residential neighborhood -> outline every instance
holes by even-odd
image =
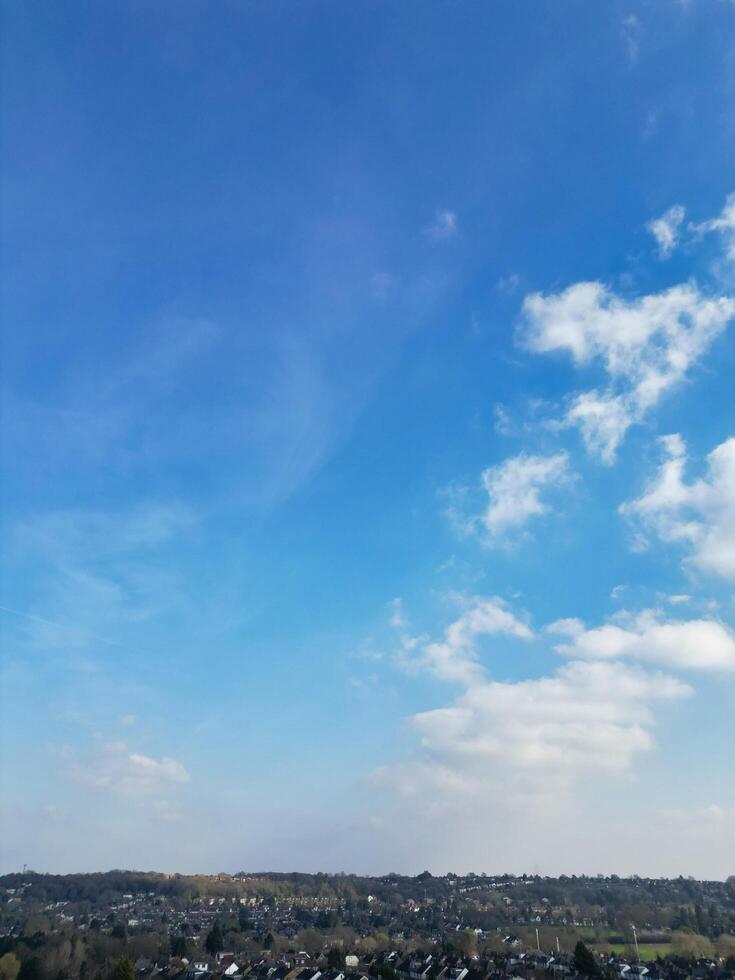
[[[121,965],[137,980],[474,980],[535,980],[597,975],[620,980],[699,980],[735,977],[735,882],[701,882],[688,879],[451,875],[361,877],[352,875],[252,874],[189,876],[111,872],[107,874],[55,876],[27,872],[0,878],[0,980],[122,980]]]

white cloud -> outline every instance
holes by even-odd
[[[492,546],[508,543],[524,531],[527,524],[534,519],[547,515],[552,510],[547,496],[569,486],[577,477],[570,469],[568,453],[562,451],[551,455],[533,455],[523,452],[483,471],[481,475],[482,490],[487,496],[487,503],[481,513],[475,512],[479,507],[473,491],[465,486],[455,486],[448,490],[451,501],[447,513],[456,530],[462,534],[481,533],[485,544]]]
[[[685,378],[688,371],[708,349],[735,314],[735,299],[725,296],[707,297],[693,284],[682,285],[628,301],[598,282],[580,282],[555,295],[531,294],[525,298],[522,310],[522,342],[535,353],[564,352],[570,354],[578,368],[599,362],[607,374],[607,387],[582,392],[573,398],[560,425],[580,427],[587,449],[607,463],[612,463],[628,428],[642,420],[667,390]]]
[[[395,792],[414,808],[403,812],[401,820],[416,821],[417,829],[433,813],[439,816],[437,848],[454,821],[470,811],[478,820],[476,844],[491,826],[507,826],[543,813],[546,819],[567,809],[589,778],[628,771],[637,756],[653,749],[654,703],[675,701],[691,695],[692,689],[677,678],[617,662],[573,661],[549,676],[512,682],[489,681],[478,677],[468,678],[465,691],[448,706],[412,715],[410,722],[420,739],[420,749],[414,760],[378,769],[372,779]],[[411,799],[421,800],[418,809]]]
[[[493,427],[496,434],[506,437],[513,435],[514,431],[514,426],[510,414],[503,404],[498,403],[493,407],[494,422]]]
[[[405,627],[407,625],[403,609],[402,599],[399,597],[395,597],[390,603],[390,625],[398,629]]]
[[[90,509],[59,510],[39,515],[19,526],[17,535],[25,547],[65,564],[91,558],[95,561],[132,552],[153,550],[169,541],[194,524],[194,515],[189,508],[177,502],[149,503],[124,512],[113,512]]]
[[[581,769],[626,769],[636,752],[652,747],[650,701],[675,699],[689,693],[689,688],[676,679],[659,674],[651,674],[619,664],[571,662],[551,676],[511,683],[489,682],[472,685],[452,706],[414,715],[412,722],[420,733],[424,750],[435,760],[455,774],[464,772],[469,780],[486,778],[486,765],[544,772],[551,766],[557,778],[576,773]]]
[[[549,456],[531,455],[522,453],[484,471],[482,475],[482,482],[489,499],[488,506],[479,521],[492,539],[496,539],[508,532],[519,529],[532,518],[544,515],[550,511],[549,505],[541,499],[541,490],[557,488],[568,484],[572,478],[569,468],[567,452],[560,452]]]
[[[669,257],[675,249],[679,239],[679,231],[685,216],[685,208],[680,205],[674,205],[658,218],[650,220],[646,226],[655,239],[658,245],[660,257],[664,259]]]
[[[446,209],[437,211],[433,223],[425,229],[426,236],[431,240],[436,242],[443,241],[453,238],[456,234],[458,229],[457,215],[453,210]]]
[[[576,426],[580,429],[585,446],[589,452],[600,457],[604,463],[612,463],[629,427],[634,423],[634,417],[628,399],[620,395],[602,394],[596,391],[589,391],[581,394],[574,399],[565,416],[564,424]]]
[[[497,282],[496,287],[501,292],[509,295],[516,292],[521,283],[521,276],[515,272],[500,278]]]
[[[373,777],[407,797],[421,797],[440,807],[463,796],[488,814],[501,808],[555,806],[584,773],[627,770],[638,753],[652,748],[653,703],[678,699],[692,693],[691,688],[674,676],[646,671],[639,665],[589,656],[586,651],[548,676],[507,682],[492,681],[478,657],[477,640],[480,635],[505,634],[529,640],[534,635],[504,604],[496,599],[475,599],[445,631],[442,641],[432,642],[425,637],[414,638],[411,648],[414,664],[445,681],[463,684],[464,690],[450,705],[412,715],[410,723],[420,736],[420,754],[410,762],[381,768]],[[570,619],[551,624],[550,631],[582,642],[587,632],[580,620]],[[688,637],[693,643],[707,635],[706,630],[698,637]],[[498,800],[497,787],[502,786],[502,801]]]
[[[639,55],[642,30],[639,18],[635,14],[631,14],[624,17],[621,24],[621,31],[629,61],[632,65],[637,62]]]
[[[621,505],[620,512],[637,524],[641,532],[639,540],[642,546],[647,546],[651,533],[664,542],[679,544],[688,550],[688,562],[701,570],[735,581],[735,438],[729,438],[707,455],[707,474],[703,477],[688,483],[684,479],[687,460],[685,444],[678,434],[661,439],[666,458],[640,498]]]
[[[80,648],[94,645],[121,646],[120,633],[127,626],[150,619],[181,602],[183,591],[175,565],[161,563],[158,555],[167,547],[186,538],[196,521],[193,510],[175,501],[148,503],[116,512],[93,509],[60,510],[39,514],[23,522],[16,529],[12,543],[23,563],[25,573],[38,578],[34,612],[25,616],[29,622],[29,635],[36,648]]]
[[[127,797],[137,797],[156,793],[173,785],[189,782],[190,776],[183,764],[170,757],[164,757],[158,760],[143,754],[130,751],[127,743],[121,740],[100,743],[89,757],[82,761],[74,759],[64,770],[68,778],[95,788],[112,792]]]
[[[413,637],[403,636],[398,658],[399,662],[405,669],[427,671],[440,680],[468,684],[482,677],[485,671],[479,661],[478,640],[481,636],[504,635],[527,640],[533,635],[529,627],[509,610],[506,603],[499,597],[484,598],[474,597],[468,600],[463,600],[464,608],[460,616],[446,628],[442,640],[433,642],[424,637]]]
[[[647,610],[635,616],[626,615],[618,616],[617,621],[587,630],[579,620],[560,620],[550,626],[549,631],[568,636],[569,641],[555,647],[559,652],[574,659],[595,660],[610,660],[629,659],[660,664],[671,669],[700,670],[735,670],[735,634],[719,621],[701,619],[685,621],[663,619],[658,612]]]
[[[700,835],[709,835],[721,829],[735,831],[735,809],[730,809],[715,803],[711,803],[704,806],[698,807],[671,809],[660,811],[660,817],[662,821],[684,828]]]
[[[701,234],[716,232],[722,236],[726,256],[729,261],[735,261],[735,193],[731,193],[727,198],[722,211],[717,217],[697,224],[690,225],[691,230]]]

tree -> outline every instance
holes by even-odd
[[[714,954],[714,948],[712,942],[704,936],[688,931],[680,931],[672,934],[672,940],[673,952],[677,955],[689,959],[711,958]]]
[[[17,957],[13,954],[9,952],[0,957],[0,980],[17,980],[21,965]]]
[[[448,940],[448,945],[461,955],[466,956],[472,952],[476,945],[476,934],[470,930],[468,929],[459,932],[453,932]]]
[[[574,965],[577,973],[588,977],[595,976],[598,972],[598,966],[591,950],[580,940],[576,945],[574,951]]]
[[[319,932],[314,929],[304,929],[297,935],[297,941],[299,948],[304,950],[311,956],[315,956],[321,949],[323,945],[323,937]]]
[[[33,957],[24,961],[21,966],[18,976],[18,980],[42,980],[43,976],[43,970],[41,961],[39,957]]]
[[[214,956],[224,948],[224,936],[219,922],[216,922],[206,937],[205,946],[208,953]]]
[[[172,936],[171,941],[171,955],[175,957],[182,958],[187,957],[188,949],[188,945],[186,937],[182,934]]]
[[[344,965],[342,951],[339,946],[331,946],[328,952],[328,964],[331,969],[336,969],[338,970]]]
[[[719,937],[717,944],[717,955],[726,960],[735,959],[735,936],[722,933]]]
[[[26,937],[31,937],[37,934],[48,934],[51,930],[51,924],[50,919],[45,915],[35,914],[28,917],[23,928],[23,935]]]
[[[136,980],[134,967],[132,961],[127,957],[121,957],[114,966],[110,976],[110,980]]]

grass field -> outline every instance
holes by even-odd
[[[672,950],[671,944],[661,944],[653,943],[651,944],[639,943],[640,960],[646,962],[651,961],[659,957],[664,957],[670,954]],[[632,944],[628,945],[616,944],[604,944],[606,948],[617,955],[621,955],[632,948]]]

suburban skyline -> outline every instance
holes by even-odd
[[[724,0],[624,2],[372,3],[31,3],[5,5],[4,65],[2,479],[2,870],[81,871],[120,867],[186,872],[270,871],[614,873],[724,879],[735,870],[735,176],[735,5]]]

